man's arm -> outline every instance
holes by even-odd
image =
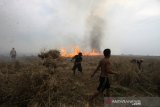
[[[95,75],[100,68],[101,64],[100,63],[100,61],[96,69],[91,76],[91,78]]]
[[[106,68],[108,74],[119,74],[117,73],[112,71],[110,62],[108,62]]]
[[[71,62],[72,61],[76,58],[76,54],[73,58],[72,56]]]

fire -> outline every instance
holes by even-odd
[[[75,50],[73,52],[69,52],[69,54],[66,49],[67,48],[61,48],[60,53],[61,51],[61,56],[64,57],[72,57],[76,55],[78,55],[79,52],[82,52],[83,56],[97,56],[102,54],[95,49],[91,49],[93,50],[89,52],[84,51],[80,51],[80,48],[78,47],[76,47],[72,49]]]

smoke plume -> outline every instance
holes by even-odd
[[[97,6],[92,9],[90,14],[88,18],[88,22],[89,36],[89,40],[90,48],[93,49],[97,49],[95,50],[100,51],[101,47],[102,40],[104,36],[105,18],[104,20],[104,18],[106,7],[104,4],[106,3],[106,0],[102,0],[98,5],[97,3]]]
[[[91,49],[95,49],[99,51],[100,51],[102,40],[103,36],[104,36],[103,32],[104,28],[103,30],[104,26],[104,20],[101,18],[97,16],[93,16],[93,14],[90,19],[90,21],[92,21],[91,25],[90,26],[90,32],[89,36],[90,44]]]

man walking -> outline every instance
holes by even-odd
[[[82,60],[82,53],[80,52],[79,54],[74,56],[72,59],[73,60],[74,58],[75,62],[74,60],[74,65],[72,69],[73,71],[74,76],[75,74],[75,72],[77,68],[79,72],[80,71],[82,74],[82,68],[81,64]]]
[[[16,52],[15,48],[12,48],[11,52],[10,50],[10,55],[11,59],[15,60],[16,58]]]
[[[97,89],[97,91],[92,97],[90,100],[91,101],[96,98],[96,97],[102,93],[103,93],[104,90],[106,90],[106,94],[109,98],[110,94],[110,90],[108,89],[110,89],[109,74],[117,74],[116,72],[112,72],[111,67],[111,65],[109,59],[111,54],[111,50],[110,49],[106,49],[103,51],[104,57],[104,58],[100,60],[100,61],[96,69],[91,76],[92,77],[97,73],[100,68],[101,72],[99,79],[99,85]]]

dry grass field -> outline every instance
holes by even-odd
[[[14,62],[8,60],[2,59],[0,61],[0,106],[3,107],[89,107],[88,100],[91,96],[96,90],[98,84],[99,74],[98,72],[93,78],[89,78],[96,67],[98,62],[102,56],[98,56],[96,57],[83,57],[83,64],[82,62],[83,70],[83,74],[76,72],[76,75],[74,76],[71,69],[72,69],[73,63],[67,58],[60,58],[55,61],[57,68],[54,70],[50,70],[44,66],[43,66],[42,62],[39,58],[35,57],[25,57],[19,58]],[[147,97],[160,96],[160,66],[159,68],[160,62],[160,57],[142,56],[112,56],[111,59],[112,67],[113,71],[118,72],[119,75],[110,75],[111,85],[111,96],[116,97],[132,96],[133,97]],[[131,58],[143,58],[144,60],[143,65],[142,63],[143,70],[139,71],[137,65],[130,63]],[[92,103],[96,107],[103,107],[103,95],[101,95]]]

